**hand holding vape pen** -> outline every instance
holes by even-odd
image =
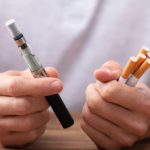
[[[47,74],[45,70],[42,65],[38,62],[34,55],[31,53],[31,49],[28,44],[27,44],[25,39],[23,35],[17,25],[15,21],[15,20],[12,19],[7,22],[6,21],[6,25],[10,33],[14,39],[21,52],[21,54],[29,68],[32,74],[35,78],[46,77],[47,77]],[[67,128],[74,124],[74,121],[71,116],[69,112],[66,107],[61,98],[58,94],[56,94],[54,95],[45,97],[48,103],[52,108],[61,124],[64,127],[62,128]]]

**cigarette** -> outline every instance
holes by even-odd
[[[138,56],[140,54],[148,55],[146,54],[149,52],[149,48],[145,46],[141,48],[142,49],[138,52]]]
[[[148,52],[147,55],[148,58],[150,58],[150,52]]]
[[[148,57],[139,68],[133,75],[139,79],[149,68],[150,66],[150,60]]]
[[[137,58],[137,62],[136,63],[134,72],[138,69],[141,64],[146,60],[146,55],[143,54],[143,53],[139,53],[141,54],[137,54],[139,55],[135,58]]]
[[[147,70],[149,69],[150,65],[150,59],[148,58],[147,58],[138,69],[128,80],[126,84],[133,87],[137,84],[138,81]]]
[[[119,79],[120,82],[125,83],[126,83],[126,82],[128,78],[134,71],[136,66],[137,60],[137,58],[135,57],[130,57],[125,67],[124,68],[120,78]]]

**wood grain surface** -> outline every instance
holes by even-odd
[[[67,129],[63,129],[57,120],[54,114],[51,115],[51,121],[48,123],[46,132],[44,133],[42,137],[41,137],[34,143],[29,145],[22,149],[29,150],[98,150],[98,149],[95,144],[91,140],[82,130],[80,126],[80,123],[81,117],[79,113],[72,113],[74,120],[75,118],[75,123],[72,127]],[[146,140],[135,144],[133,147],[129,148],[125,148],[124,150],[150,150],[150,140]]]

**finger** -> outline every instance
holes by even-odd
[[[9,71],[6,71],[2,73],[0,73],[1,76],[6,75],[16,76],[20,76],[23,71],[11,70],[7,70]]]
[[[101,149],[101,148],[114,150],[118,150],[120,149],[120,145],[115,142],[116,141],[111,141],[107,136],[102,133],[97,131],[97,130],[93,128],[88,124],[84,121],[82,121],[81,124],[82,129],[84,130],[86,134],[90,137],[97,146]]]
[[[22,147],[33,142],[39,138],[44,132],[46,128],[45,124],[44,126],[41,126],[41,127],[30,132],[10,132],[6,134],[5,132],[5,134],[0,136],[1,141],[4,146],[11,147]]]
[[[49,111],[42,111],[44,112],[40,112],[24,116],[14,116],[2,117],[0,120],[0,131],[2,132],[6,131],[13,132],[28,132],[38,128],[41,126],[46,125],[47,122],[49,121],[50,117]]]
[[[116,63],[118,62],[113,61],[109,61],[105,63],[104,63],[101,68],[96,70],[94,73],[96,79],[102,82],[107,82],[109,81],[118,79],[121,73],[122,69],[120,65],[121,64]]]
[[[56,68],[51,67],[47,67],[46,70],[47,73],[49,77],[59,78],[57,77],[59,77],[59,73],[56,69]]]
[[[124,84],[119,83],[121,82],[112,81],[104,84],[102,83],[97,84],[97,90],[104,99],[105,100],[108,102],[110,102],[121,106],[131,110],[147,114],[148,115],[150,115],[149,107],[150,105],[150,89],[146,88],[141,88],[144,87],[144,86],[137,88],[130,87]]]
[[[46,110],[49,106],[48,106],[47,102],[44,97],[33,97],[29,96],[23,97],[13,97],[1,96],[0,99],[0,116],[19,115],[27,115],[32,113]]]
[[[107,120],[115,124],[124,130],[128,131],[128,132],[138,136],[142,136],[147,132],[148,128],[148,119],[142,115],[139,115],[139,114],[119,106],[103,100],[103,99],[95,89],[91,86],[87,88],[86,95],[87,103],[89,110],[90,108],[91,112],[102,117]]]
[[[20,76],[16,77],[8,76],[1,76],[0,79],[0,95],[17,96],[24,96],[28,95],[35,96],[45,96],[52,95],[58,93],[62,90],[63,86],[61,81],[58,79],[49,77],[43,78],[37,78],[33,79],[25,77]]]
[[[126,147],[127,146],[132,146],[137,139],[136,136],[135,136],[131,134],[126,132],[111,122],[107,120],[103,119],[105,118],[99,117],[99,116],[94,114],[88,109],[87,104],[85,104],[82,114],[84,121],[92,127],[98,131],[108,136],[111,140],[115,141],[121,145]]]
[[[49,77],[58,78],[59,77],[59,73],[58,72],[55,68],[51,67],[46,67],[45,70],[47,74]],[[25,70],[21,72],[20,72],[22,76],[31,77],[33,77],[30,70],[28,69],[26,70]]]
[[[0,75],[4,75],[19,76],[32,77],[33,79],[33,77],[30,70],[28,69],[21,71],[14,70],[10,70],[0,74]],[[51,77],[58,78],[59,74],[57,70],[55,68],[51,67],[46,67],[45,69],[47,73],[48,76]]]

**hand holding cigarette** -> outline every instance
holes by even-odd
[[[101,68],[95,71],[95,76],[98,82],[92,84],[87,87],[86,94],[86,101],[82,112],[83,120],[81,126],[90,138],[95,142],[98,147],[107,149],[108,150],[118,150],[124,147],[128,147],[133,145],[133,144],[141,139],[145,139],[145,138],[149,137],[150,129],[149,131],[150,125],[150,120],[149,122],[150,114],[150,108],[149,110],[150,102],[150,89],[146,85],[142,86],[137,83],[136,89],[120,82],[116,81],[119,77],[121,75],[122,69],[118,63],[113,61],[109,61],[104,64]]]
[[[62,82],[57,78],[58,74],[56,70],[52,68],[47,68],[46,71],[52,77],[46,78],[40,78],[34,79],[31,74],[29,70],[21,71],[8,71],[0,74],[0,83],[1,81],[0,88],[0,125],[0,139],[1,143],[5,146],[20,147],[33,142],[41,136],[44,132],[46,128],[46,125],[50,118],[50,115],[48,109],[48,105],[44,98],[45,94],[51,95],[57,93],[59,93],[62,89]]]
[[[120,82],[121,82],[133,87],[136,86],[136,85],[138,81],[150,67],[150,59],[149,48],[145,47],[143,47],[139,52],[136,57],[130,57],[125,67],[124,68],[120,78]]]
[[[101,68],[94,71],[94,74],[97,80],[102,82],[106,82],[114,80],[117,80],[120,75],[121,75],[122,69],[121,65],[118,63],[112,60],[110,61],[109,61],[103,64]]]

